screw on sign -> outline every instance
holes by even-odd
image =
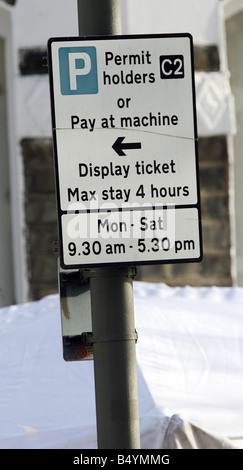
[[[89,346],[90,347],[80,346],[77,350],[76,352],[78,359],[82,360],[87,359],[92,359],[93,357],[93,347]]]

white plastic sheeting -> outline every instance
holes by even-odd
[[[171,288],[163,284],[151,284],[134,282],[135,322],[138,333],[137,354],[141,447],[146,449],[179,448],[243,448],[241,441],[243,434],[243,310],[243,288],[199,288],[185,287]],[[94,393],[93,361],[66,363],[62,358],[60,308],[58,295],[52,295],[39,301],[0,309],[0,449],[26,448],[67,448],[96,449],[95,397]]]

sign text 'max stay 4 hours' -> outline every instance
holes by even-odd
[[[60,253],[61,263],[64,268],[119,264],[147,264],[186,261],[200,261],[202,255],[199,193],[198,184],[196,115],[195,106],[194,73],[192,66],[192,37],[188,34],[79,38],[51,38],[48,44],[57,189],[60,238]]]

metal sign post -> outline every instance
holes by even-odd
[[[132,284],[134,272],[133,268],[113,269],[100,268],[90,272],[91,300],[93,335],[96,404],[97,426],[98,446],[102,449],[140,449],[140,443],[138,401],[136,357],[135,347],[136,335],[134,324],[133,289]]]
[[[96,406],[98,447],[102,449],[133,449],[140,448],[139,418],[135,342],[134,314],[132,280],[135,271],[130,268],[118,269],[110,268],[104,269],[98,268],[91,270],[87,273],[90,278],[91,300],[93,339]],[[120,34],[121,30],[120,21],[120,0],[78,0],[79,35],[87,35],[107,34],[111,35]]]
[[[120,17],[120,2],[116,0],[78,0],[79,38],[51,38],[48,43],[49,63],[60,241],[60,269],[71,271],[67,279],[60,271],[60,279],[63,317],[63,339],[67,358],[71,360],[81,355],[81,351],[93,351],[94,359],[98,444],[99,448],[118,448],[127,449],[140,448],[137,379],[135,347],[137,336],[135,331],[132,282],[135,275],[135,266],[141,264],[192,262],[200,261],[202,257],[201,226],[197,149],[197,136],[192,36],[186,33],[121,36]],[[69,304],[75,311],[85,286],[70,288],[70,279],[78,281],[77,270],[82,272],[82,283],[89,279],[92,317],[92,332],[79,332],[75,336],[73,329],[66,328]],[[73,292],[74,298],[68,302],[69,292]],[[75,325],[79,324],[75,314],[73,318]]]
[[[134,270],[128,267],[123,269],[105,268],[90,269],[87,274],[90,278],[92,321],[93,334],[94,364],[95,381],[98,447],[102,449],[132,449],[140,448],[139,418],[138,403],[137,378],[135,344],[136,340],[134,324],[134,314],[132,281],[134,274]],[[120,34],[121,30],[120,21],[120,0],[78,0],[79,35],[89,35],[106,34],[111,35]]]

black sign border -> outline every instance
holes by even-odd
[[[54,37],[49,39],[47,44],[48,48],[48,62],[51,108],[52,129],[53,137],[53,146],[55,166],[55,174],[56,192],[58,215],[59,245],[60,261],[61,268],[69,270],[76,269],[102,267],[116,267],[135,266],[152,265],[175,264],[201,262],[203,258],[202,229],[200,193],[199,168],[197,123],[196,104],[195,77],[194,70],[193,36],[189,33],[167,33],[163,34],[140,34],[130,35],[100,36],[85,36],[63,37]],[[200,254],[198,258],[141,261],[127,262],[129,261],[119,262],[70,264],[66,265],[63,258],[63,243],[61,216],[69,212],[61,210],[60,197],[59,177],[58,172],[58,157],[56,133],[55,105],[54,94],[54,86],[52,60],[52,43],[57,42],[68,42],[87,41],[139,39],[178,38],[185,38],[186,36],[190,41],[191,63],[192,94],[194,129],[195,159],[196,173],[197,195],[198,202],[194,205],[178,206],[174,205],[175,209],[192,208],[197,208],[199,216],[198,219],[199,241]],[[167,207],[162,205],[161,208],[165,209]]]

